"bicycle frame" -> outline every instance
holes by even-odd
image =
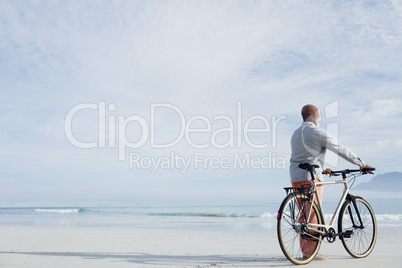
[[[325,182],[315,182],[315,180],[313,180],[313,192],[312,199],[314,203],[315,196],[318,196],[317,187],[318,186],[323,185],[344,184],[344,191],[338,204],[333,215],[329,224],[325,224],[325,220],[324,218],[322,219],[324,224],[319,224],[309,223],[307,227],[309,231],[320,233],[324,236],[327,232],[323,232],[319,230],[310,227],[319,227],[323,228],[327,231],[331,228],[334,228],[335,222],[343,205],[346,200],[348,195],[350,194],[350,190],[348,182],[346,176],[343,176],[342,180],[331,181]],[[318,208],[321,214],[324,215],[322,208],[322,203],[320,199],[321,198],[316,198],[317,202]],[[310,206],[310,210],[308,213],[308,217],[307,222],[311,221],[310,220],[311,213],[312,209],[312,206]]]

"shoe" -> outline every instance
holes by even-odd
[[[323,261],[328,259],[328,256],[323,256],[322,254],[318,253],[313,260],[314,261]],[[302,260],[304,260],[308,259],[308,257],[303,256]]]
[[[313,260],[314,261],[323,261],[328,259],[328,256],[324,256],[321,254],[319,252]]]

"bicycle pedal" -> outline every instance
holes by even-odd
[[[344,232],[343,237],[346,238],[351,238],[353,235],[354,234],[352,230],[348,230]]]

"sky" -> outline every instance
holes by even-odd
[[[243,203],[248,202],[265,202],[285,196],[282,187],[289,185],[288,168],[290,156],[290,138],[294,130],[301,125],[300,109],[306,104],[315,104],[320,110],[321,126],[377,170],[378,174],[395,171],[401,172],[402,132],[402,4],[398,1],[83,1],[14,1],[0,0],[0,206],[145,204],[155,202]],[[332,169],[354,168],[351,164],[328,153],[327,162]]]

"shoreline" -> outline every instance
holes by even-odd
[[[276,233],[248,233],[236,232],[226,233],[197,231],[159,230],[107,227],[19,226],[0,225],[2,242],[0,246],[0,267],[7,267],[143,267],[266,267],[275,266],[292,267],[295,266],[285,258],[277,242]],[[373,252],[365,259],[355,259],[348,255],[339,240],[332,244],[322,243],[320,253],[330,257],[324,264],[329,267],[336,267],[353,263],[353,267],[396,267],[401,263],[402,259],[399,253],[402,249],[401,234],[380,227],[376,245]],[[321,265],[325,262],[313,262],[308,265],[314,267]]]

